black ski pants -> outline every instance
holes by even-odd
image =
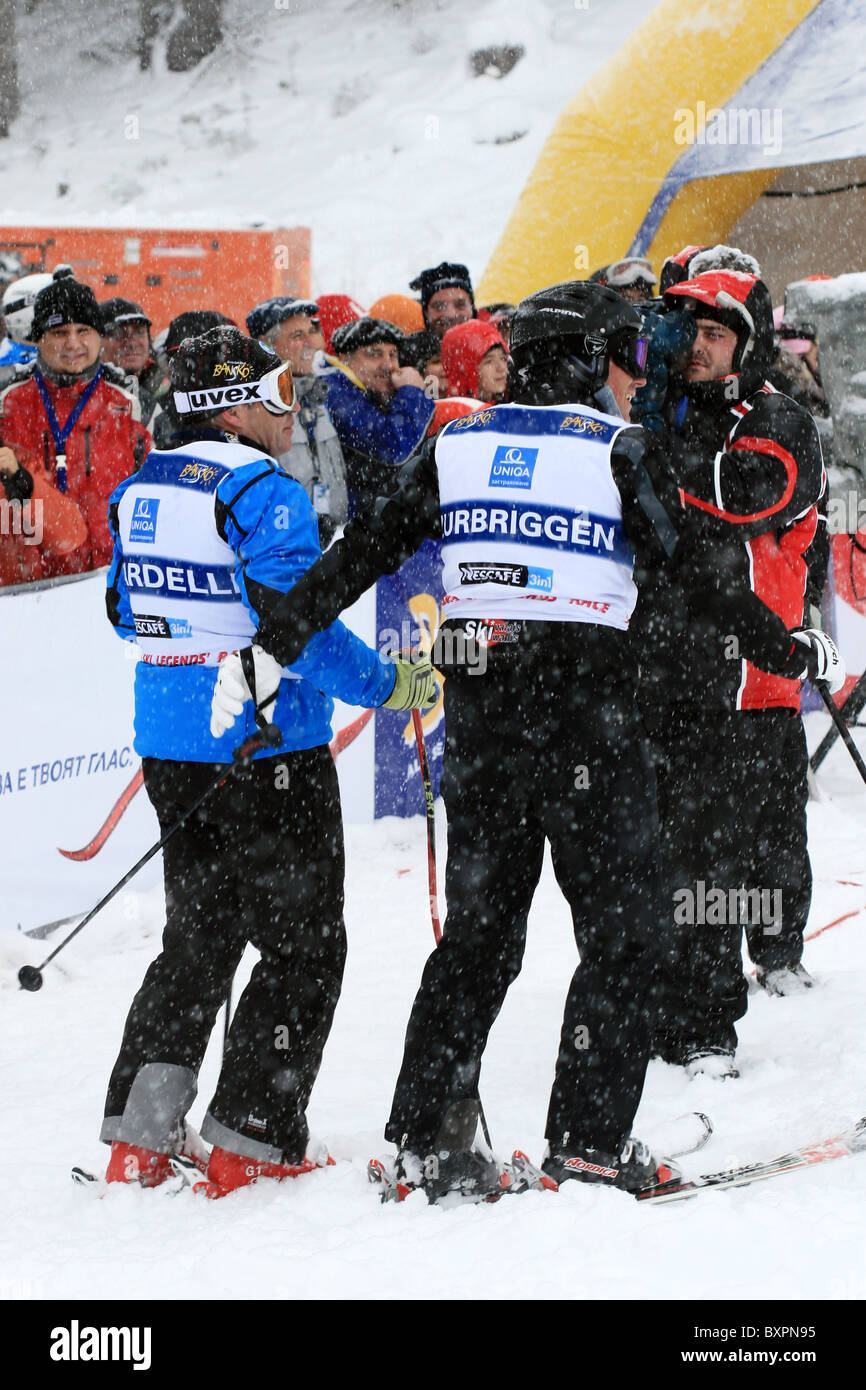
[[[262,954],[234,1012],[217,1087],[202,1128],[205,1139],[257,1159],[300,1161],[307,1143],[306,1109],[340,991],[346,947],[343,913],[344,850],[337,776],[329,750],[325,746],[255,761],[247,772],[233,774],[168,842],[163,851],[167,916],[161,951],[148,970],[127,1018],[120,1051],[109,1084],[102,1135],[167,1151],[196,1092],[196,1080],[218,1011],[248,941]],[[216,765],[145,758],[143,763],[145,786],[164,834],[218,773]]]
[[[656,762],[661,828],[666,943],[662,1011],[655,1047],[665,1059],[678,1063],[691,1051],[715,1047],[736,1048],[736,1022],[746,1012],[748,987],[742,966],[742,935],[745,926],[751,958],[766,969],[796,965],[801,957],[812,884],[806,837],[807,753],[801,718],[785,708],[725,713],[673,705],[644,712]],[[737,898],[740,888],[751,896]]]
[[[446,738],[442,791],[448,819],[447,914],[442,941],[427,961],[409,1021],[404,1055],[385,1137],[421,1155],[452,1143],[452,1117],[476,1097],[481,1057],[508,988],[521,968],[529,909],[541,872],[545,838],[550,844],[557,881],[570,906],[580,961],[569,984],[546,1130],[553,1153],[590,1146],[618,1152],[629,1132],[642,1090],[649,1049],[650,990],[659,919],[657,810],[652,765],[629,685],[605,687],[539,660],[537,654],[476,676],[457,669],[445,683]]]

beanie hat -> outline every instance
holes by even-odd
[[[333,350],[333,333],[339,327],[365,316],[365,310],[350,296],[338,294],[320,296],[317,301],[319,313],[319,324],[325,340],[325,351],[330,354]]]
[[[405,336],[398,346],[398,359],[401,367],[411,367],[425,375],[427,365],[431,360],[441,359],[442,341],[436,333],[428,330],[423,330]]]
[[[423,270],[410,284],[409,288],[420,292],[422,309],[426,320],[427,307],[430,299],[440,289],[451,287],[462,288],[469,296],[475,314],[475,304],[472,286],[467,267],[461,264],[444,262],[435,267]]]
[[[93,291],[90,287],[69,277],[65,277],[54,281],[39,292],[34,303],[31,338],[35,343],[50,329],[64,325],[77,323],[93,328],[101,335],[103,331],[102,318],[99,306]]]
[[[179,315],[170,322],[165,340],[165,351],[167,355],[173,354],[185,339],[199,336],[220,325],[229,325],[237,330],[237,326],[232,320],[216,311],[203,309],[187,311]]]
[[[261,338],[273,327],[296,315],[307,315],[314,319],[318,317],[318,306],[315,301],[291,298],[284,296],[276,296],[262,302],[255,306],[246,317],[246,329],[252,337]]]
[[[170,360],[169,373],[172,392],[187,393],[202,391],[216,392],[224,388],[242,385],[257,381],[279,366],[280,360],[275,353],[230,324],[223,324],[200,335],[184,339],[175,350]],[[195,422],[208,419],[235,404],[233,400],[221,403],[217,400],[201,411],[183,411],[183,419]],[[174,402],[175,412],[179,406]]]
[[[351,353],[360,348],[387,342],[396,346],[402,343],[404,335],[398,327],[390,323],[365,316],[344,324],[335,330],[332,336],[333,352],[340,355]]]
[[[475,319],[450,327],[443,336],[441,343],[442,365],[449,383],[449,395],[477,398],[479,389],[478,378],[480,362],[492,347],[501,347],[507,355],[508,348],[500,333],[492,324]]]
[[[388,294],[378,299],[369,309],[369,316],[392,323],[408,335],[424,329],[424,314],[418,301],[402,294]]]
[[[129,300],[119,297],[115,297],[102,302],[99,307],[102,315],[102,334],[110,337],[120,325],[127,323],[143,323],[150,327],[151,321],[140,306]]]

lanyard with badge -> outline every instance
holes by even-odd
[[[330,511],[330,486],[322,481],[319,472],[319,462],[318,447],[315,435],[317,412],[315,405],[305,399],[300,402],[300,420],[307,437],[314,469],[312,480],[312,493],[311,498],[314,510],[317,515],[328,515]]]
[[[46,416],[54,442],[57,483],[58,490],[62,493],[66,492],[67,477],[65,445],[88,402],[102,379],[103,370],[101,364],[92,380],[81,395],[66,421],[65,425],[61,428],[43,376],[38,369],[33,373],[43,404]]]

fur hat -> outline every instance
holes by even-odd
[[[761,278],[761,269],[756,259],[738,248],[720,244],[699,250],[691,259],[688,268],[690,279],[708,271],[719,270],[727,270],[736,271]]]
[[[276,296],[260,303],[250,311],[245,320],[248,333],[259,340],[271,329],[295,315],[306,315],[314,319],[318,317],[319,310],[315,301],[291,298],[284,296]]]
[[[335,330],[332,336],[333,352],[339,355],[349,354],[360,348],[387,342],[397,347],[403,341],[404,335],[400,329],[391,323],[366,316],[344,324]]]

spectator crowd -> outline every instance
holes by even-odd
[[[233,321],[215,309],[185,310],[156,332],[146,308],[120,296],[98,303],[91,287],[76,280],[69,266],[17,277],[9,264],[2,306],[5,333],[0,348],[0,499],[19,507],[39,504],[41,544],[11,524],[0,529],[0,585],[10,585],[82,573],[109,563],[107,505],[115,486],[137,469],[150,448],[170,449],[183,443],[185,432],[169,395],[169,364],[184,340]],[[394,293],[379,298],[367,312],[349,295],[322,295],[316,300],[275,296],[250,307],[244,326],[251,336],[292,366],[300,410],[292,448],[279,462],[305,489],[317,514],[323,546],[350,516],[380,491],[390,470],[406,461],[426,438],[446,422],[506,397],[508,304],[477,309],[467,267],[447,262],[423,271],[412,283],[420,297]]]
[[[146,308],[118,296],[98,303],[92,290],[62,264],[54,272],[15,276],[14,261],[0,268],[7,283],[2,303],[5,334],[0,347],[0,502],[40,504],[40,543],[9,523],[0,529],[0,586],[86,572],[109,562],[106,504],[117,483],[137,469],[150,447],[171,448],[184,442],[184,430],[170,400],[168,365],[182,342],[230,319],[213,308],[184,311],[156,333]],[[339,527],[381,491],[390,474],[446,423],[487,405],[508,401],[508,337],[514,305],[499,302],[478,308],[467,266],[447,261],[421,271],[409,284],[418,298],[396,292],[382,296],[366,310],[349,295],[325,294],[314,300],[275,296],[249,308],[244,325],[248,333],[292,366],[300,408],[299,427],[281,465],[304,487],[318,516],[322,544],[326,547]],[[666,393],[671,329],[678,315],[660,316],[665,301],[652,298],[657,282],[648,259],[628,256],[591,276],[640,308],[655,343],[647,373],[618,410],[651,428]],[[812,326],[787,322],[781,305],[774,312],[777,352],[770,380],[814,414],[827,415]],[[696,255],[706,248],[691,247],[665,264],[661,289]]]

